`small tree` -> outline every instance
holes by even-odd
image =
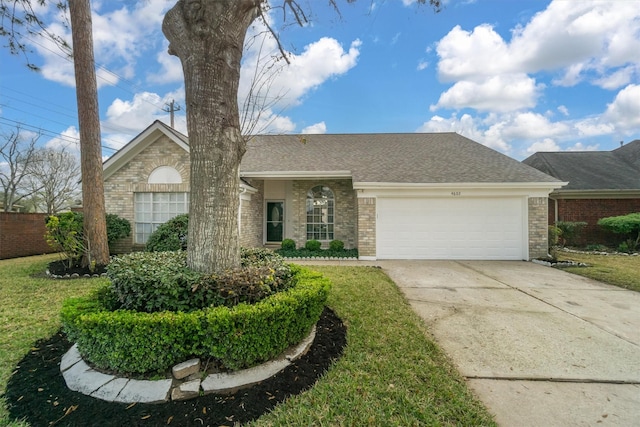
[[[35,191],[27,191],[23,188],[30,170],[35,161],[35,157],[36,150],[35,145],[41,134],[29,135],[18,126],[11,133],[4,135],[0,141],[0,184],[3,194],[3,207],[5,212],[9,212],[13,210],[13,206],[22,199],[31,195]]]
[[[80,175],[80,168],[78,158],[72,154],[65,151],[47,148],[37,150],[34,154],[34,160],[28,168],[27,187],[33,195],[34,203],[39,211],[43,211],[50,215],[54,214],[70,206],[80,195],[79,187]]]
[[[624,242],[628,251],[632,251],[636,249],[640,243],[640,213],[630,213],[630,214],[619,216],[608,217],[598,220],[598,225],[614,233],[624,235],[629,238]]]

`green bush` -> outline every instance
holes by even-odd
[[[563,246],[568,245],[574,245],[577,238],[587,224],[586,222],[557,221],[555,225],[562,231],[559,237],[560,241]]]
[[[169,220],[157,228],[150,236],[146,245],[145,250],[151,252],[186,250],[188,238],[188,214],[181,214]]]
[[[107,239],[109,244],[111,244],[118,240],[129,236],[131,232],[131,226],[130,222],[126,218],[122,218],[115,214],[106,214],[106,219]]]
[[[64,212],[57,215],[51,215],[46,218],[46,232],[45,237],[47,242],[53,249],[63,253],[67,259],[69,267],[81,259],[84,254],[86,249],[84,244],[82,214],[77,212]]]
[[[548,228],[548,245],[550,248],[558,245],[561,234],[562,236],[562,231],[559,227],[552,225],[551,224]]]
[[[243,249],[241,267],[218,275],[205,275],[192,271],[186,265],[186,251],[158,252],[137,252],[113,258],[107,269],[107,275],[111,280],[111,292],[120,308],[145,312],[172,311],[192,311],[211,306],[225,305],[230,307],[242,303],[255,303],[275,293],[295,285],[295,278],[291,268],[279,255],[265,249]]]
[[[172,252],[136,252],[113,258],[107,268],[107,275],[111,281],[111,289],[122,308],[139,311],[150,312],[169,310],[190,310],[191,288],[200,281],[201,275],[187,268],[186,261],[186,252],[182,251]]]
[[[329,250],[332,251],[336,252],[340,252],[344,250],[344,242],[340,240],[332,240],[329,245]]]
[[[284,239],[281,244],[281,249],[286,251],[287,250],[295,250],[296,248],[296,244],[294,240],[292,239]]]
[[[317,240],[308,240],[305,245],[305,249],[309,250],[310,251],[320,251],[321,247],[321,242]]]
[[[52,248],[65,254],[69,262],[69,266],[72,266],[75,261],[80,261],[86,250],[83,232],[83,214],[78,212],[65,212],[55,215],[51,215],[46,218],[46,224],[47,232],[45,236],[47,242]],[[105,218],[106,222],[107,241],[109,245],[121,238],[129,236],[131,231],[131,226],[129,221],[114,214],[107,214]]]
[[[619,251],[624,252],[633,252],[640,244],[640,213],[631,213],[626,215],[603,218],[598,221],[598,225],[614,233],[623,235],[626,239],[620,244]]]
[[[233,307],[217,307],[189,312],[166,312],[144,313],[128,310],[111,311],[103,306],[104,295],[95,294],[89,297],[69,299],[64,302],[62,313],[63,327],[70,340],[76,342],[82,356],[98,368],[128,373],[143,373],[166,370],[173,365],[191,357],[212,358],[218,361],[226,368],[234,370],[256,365],[277,356],[289,346],[297,343],[308,334],[312,326],[319,318],[326,302],[331,282],[319,274],[299,267],[293,267],[297,281],[296,285],[285,291],[277,293],[255,304],[240,304]]]

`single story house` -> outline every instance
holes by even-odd
[[[636,140],[611,151],[569,152],[540,152],[532,155],[522,162],[560,180],[568,182],[566,186],[554,189],[550,194],[549,209],[549,224],[554,224],[558,221],[587,222],[586,226],[575,244],[597,244],[614,245],[620,242],[620,237],[599,227],[596,222],[601,218],[626,214],[640,211],[640,140]]]
[[[559,180],[455,133],[408,133],[404,134],[266,135],[251,137],[241,165],[240,243],[245,246],[277,245],[285,238],[293,239],[299,247],[312,238],[326,244],[335,239],[342,240],[347,248],[358,247],[361,259],[459,259],[524,260],[547,255],[547,202],[549,193],[563,185]],[[176,215],[188,211],[189,189],[189,151],[188,138],[157,120],[104,163],[106,210],[131,220],[134,232],[127,241],[120,242],[122,250],[140,249],[156,226]]]

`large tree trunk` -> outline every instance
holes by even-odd
[[[246,147],[246,142],[240,131],[237,97],[244,40],[248,27],[257,16],[262,0],[181,0],[164,16],[163,31],[170,43],[169,53],[178,56],[182,63],[185,81],[187,124],[189,138],[191,166],[188,256],[187,261],[190,268],[205,273],[221,272],[240,265],[240,254],[238,228],[239,188],[239,166]]]
[[[109,261],[109,252],[106,229],[103,173],[102,164],[100,124],[93,48],[91,12],[89,0],[69,0],[69,7],[72,29],[72,34],[80,140],[82,185],[84,221],[84,233],[87,250],[83,259],[83,265],[87,266],[96,265],[106,265]]]

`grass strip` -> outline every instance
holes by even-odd
[[[604,255],[556,251],[557,260],[564,261],[569,260],[588,264],[588,267],[573,267],[563,268],[565,271],[631,290],[640,292],[640,256],[617,255],[615,254]]]

